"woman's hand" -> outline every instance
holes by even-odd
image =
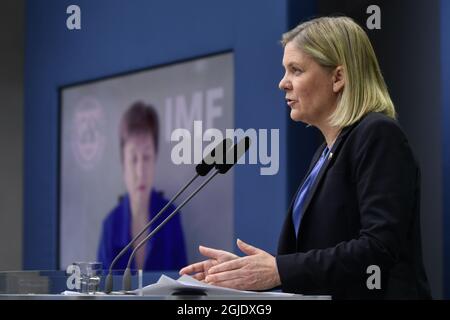
[[[193,276],[196,280],[204,281],[206,277],[209,273],[210,268],[219,264],[239,258],[238,256],[232,253],[225,251],[202,246],[199,246],[199,252],[210,259],[192,264],[183,268],[179,272],[180,275],[189,274]]]
[[[237,244],[241,251],[247,255],[247,256],[221,263],[210,268],[205,280],[209,284],[243,290],[265,290],[273,288],[281,284],[281,281],[279,276],[275,257],[262,250],[245,243],[238,239]]]
[[[192,274],[195,279],[214,285],[242,290],[265,290],[273,288],[281,284],[276,263],[275,257],[262,250],[245,243],[238,239],[237,244],[239,248],[246,256],[240,257],[228,252],[200,246],[200,252],[205,256],[209,257],[210,259],[190,265],[180,270],[180,274]]]

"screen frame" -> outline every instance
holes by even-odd
[[[158,64],[141,68],[128,70],[113,74],[85,80],[59,86],[57,90],[58,92],[57,137],[57,172],[56,176],[57,196],[57,204],[56,224],[57,228],[56,233],[56,262],[58,269],[61,265],[61,214],[62,210],[61,206],[62,168],[62,138],[63,130],[62,126],[63,118],[63,92],[67,89],[72,89],[77,87],[101,82],[106,80],[121,79],[119,78],[146,72],[152,71],[185,63],[198,61],[202,59],[215,57],[224,54],[235,54],[231,48],[227,50],[222,50],[202,55],[193,56],[183,59],[175,60],[170,62]]]

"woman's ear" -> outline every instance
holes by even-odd
[[[345,85],[345,77],[344,68],[341,66],[337,66],[333,72],[333,76],[332,81],[333,79],[333,91],[334,93],[338,93],[343,90],[343,89]]]

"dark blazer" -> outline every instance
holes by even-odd
[[[277,263],[283,291],[307,294],[331,294],[334,299],[423,299],[431,297],[422,259],[420,228],[420,171],[404,133],[396,121],[380,113],[369,113],[358,122],[342,130],[332,148],[331,153],[321,169],[303,207],[304,213],[300,226],[298,239],[296,238],[292,220],[292,202],[287,215],[279,241]],[[381,272],[381,289],[369,290],[366,283],[372,272],[368,273],[367,268],[371,265],[377,265]],[[325,143],[319,147],[312,160],[311,169],[325,147]]]

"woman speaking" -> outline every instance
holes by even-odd
[[[395,119],[396,113],[370,42],[363,29],[348,17],[322,17],[303,23],[282,36],[284,49],[283,64],[285,73],[278,86],[284,91],[292,120],[299,121],[318,128],[325,140],[314,155],[309,169],[293,199],[283,226],[276,256],[238,240],[237,245],[246,256],[240,257],[228,252],[200,246],[200,252],[209,259],[180,269],[180,274],[192,274],[196,278],[215,285],[247,290],[264,290],[280,287],[283,291],[305,294],[329,294],[338,299],[367,298],[390,299],[421,299],[431,297],[422,259],[420,229],[420,170],[405,135]],[[370,278],[373,272],[376,278]]]

